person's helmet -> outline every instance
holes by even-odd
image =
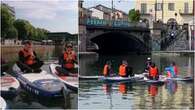
[[[147,60],[151,60],[150,56],[149,58],[148,56]]]

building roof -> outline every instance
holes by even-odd
[[[112,13],[112,9],[101,4],[100,4],[98,5],[97,5],[93,7],[92,7],[88,9],[94,8],[104,12],[105,13],[110,14],[108,13]],[[120,12],[126,15],[128,14],[124,12],[124,11],[113,8],[113,12],[119,11]],[[100,9],[99,7],[103,7],[105,9]]]

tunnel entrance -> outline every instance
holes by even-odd
[[[126,32],[107,32],[109,33],[105,33],[95,37],[91,39],[91,41],[97,44],[99,48],[98,52],[101,53],[130,53],[141,52],[145,52],[147,49],[145,44],[140,40],[134,36]]]

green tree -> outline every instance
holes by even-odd
[[[138,10],[132,9],[129,11],[128,17],[131,22],[136,22],[140,20],[140,14]]]
[[[26,20],[20,19],[16,19],[18,20],[14,21],[14,25],[18,32],[18,39],[22,40],[29,39],[30,35],[29,37],[30,33],[31,29],[30,31],[32,25]]]
[[[16,28],[13,26],[8,29],[7,37],[5,38],[16,38],[18,36],[18,32]]]
[[[4,38],[16,38],[17,36],[17,31],[13,25],[14,20],[15,20],[13,16],[11,14],[7,8],[6,6],[5,8],[5,6],[1,4],[1,37]]]

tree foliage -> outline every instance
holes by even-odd
[[[14,18],[9,11],[8,8],[1,4],[1,36],[3,39],[8,38],[16,38],[18,34],[17,31],[13,25],[13,23],[15,19]]]
[[[138,10],[133,9],[132,8],[129,12],[128,16],[130,21],[132,22],[136,22],[140,20],[140,14]]]
[[[49,31],[45,29],[39,28],[35,28],[29,21],[22,19],[16,19],[12,16],[7,7],[1,4],[1,37],[5,39],[10,38],[18,38],[20,40],[26,40],[30,39],[31,40],[41,40],[46,39],[47,36],[46,36]]]

